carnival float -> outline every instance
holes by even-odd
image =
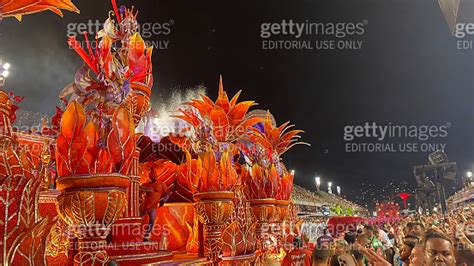
[[[73,81],[59,95],[62,104],[48,126],[43,126],[38,132],[20,132],[13,127],[17,105],[21,98],[5,91],[0,92],[0,121],[1,125],[0,202],[1,265],[137,265],[169,262],[198,263],[213,265],[244,265],[263,264],[269,257],[279,260],[279,250],[298,233],[300,222],[290,198],[293,184],[293,172],[286,169],[281,156],[296,144],[307,144],[300,141],[301,130],[294,130],[288,122],[278,125],[269,111],[250,109],[257,104],[253,101],[239,101],[241,91],[229,99],[220,77],[216,101],[204,95],[185,103],[172,116],[185,125],[174,129],[155,142],[137,127],[147,119],[153,85],[152,64],[152,50],[138,33],[137,10],[118,5],[112,0],[112,11],[95,38],[99,46],[93,49],[86,33],[81,41],[72,36],[67,43],[85,63],[73,75]],[[79,12],[69,0],[30,0],[10,1],[0,0],[2,17],[13,16],[20,20],[22,15],[48,10],[62,15],[60,9]]]

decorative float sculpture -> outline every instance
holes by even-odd
[[[265,242],[271,241],[269,236],[273,235],[280,244],[282,240],[282,231],[281,224],[286,215],[293,184],[293,173],[288,171],[281,161],[281,155],[297,144],[307,144],[303,142],[298,142],[301,130],[294,130],[288,131],[291,127],[288,122],[278,127],[274,123],[273,118],[269,112],[263,122],[249,129],[246,140],[240,146],[245,157],[247,171],[245,171],[244,176],[245,191],[253,212],[257,220],[256,234],[258,242],[258,248],[263,252]],[[272,229],[270,224],[275,224],[277,228]]]
[[[218,98],[215,102],[203,95],[201,100],[195,99],[186,105],[192,108],[181,110],[182,116],[177,116],[192,125],[192,132],[186,158],[186,164],[182,173],[185,177],[196,201],[195,210],[204,228],[205,254],[214,264],[218,262],[222,247],[222,232],[225,228],[225,224],[233,209],[234,187],[240,182],[234,162],[234,157],[238,152],[236,143],[242,138],[248,128],[260,121],[260,118],[247,118],[245,115],[254,102],[250,101],[237,103],[240,92],[229,101],[227,94],[223,89],[222,77],[220,80]],[[191,153],[197,154],[197,158],[193,160]]]
[[[57,187],[61,194],[58,198],[58,210],[61,217],[74,231],[79,240],[79,251],[75,256],[73,261],[79,265],[88,264],[96,265],[108,263],[108,257],[105,250],[107,237],[110,231],[110,226],[123,214],[126,202],[126,190],[130,184],[129,176],[135,147],[135,139],[133,121],[128,110],[121,106],[114,113],[111,121],[112,127],[106,136],[104,148],[99,146],[100,139],[97,130],[99,126],[94,123],[92,119],[87,122],[87,117],[84,109],[77,101],[73,101],[68,107],[62,117],[60,134],[57,140],[56,158],[58,175]]]
[[[47,217],[43,218],[39,216],[37,208],[37,199],[40,189],[43,165],[40,159],[28,151],[28,145],[19,146],[17,136],[13,133],[12,123],[15,119],[15,113],[18,108],[15,103],[19,98],[0,90],[0,155],[1,159],[0,168],[0,233],[2,241],[0,252],[0,265],[43,265],[47,235],[52,225],[52,221]]]
[[[4,199],[15,193],[29,199],[5,210],[2,225],[15,226],[7,221],[25,221],[8,216],[16,212],[18,217],[28,214],[28,223],[18,227],[26,236],[26,242],[11,241],[14,249],[28,255],[29,263],[37,265],[48,264],[105,265],[113,261],[125,265],[142,264],[182,258],[182,251],[188,251],[187,259],[206,258],[212,265],[250,265],[255,259],[256,250],[262,255],[267,234],[276,246],[283,242],[281,224],[287,216],[294,174],[287,170],[281,159],[281,155],[299,142],[300,130],[290,130],[288,122],[278,127],[269,112],[248,112],[256,104],[252,101],[238,102],[240,93],[229,99],[220,78],[217,100],[213,101],[205,95],[184,104],[175,117],[187,124],[181,132],[160,137],[160,143],[153,143],[150,138],[136,131],[136,127],[149,112],[152,83],[152,47],[148,47],[138,32],[137,11],[120,7],[112,0],[113,11],[96,36],[98,46],[93,50],[85,33],[85,48],[72,36],[67,43],[84,60],[84,65],[75,73],[73,82],[61,92],[60,98],[66,105],[64,110],[58,109],[51,128],[43,128],[42,133],[49,136],[41,139],[42,152],[28,153],[28,134],[13,132],[9,123],[15,108],[10,97],[0,91],[0,114],[3,132],[1,138],[6,154],[15,154],[6,165],[0,165],[0,175],[4,176],[0,194]],[[3,265],[21,262],[24,256],[9,251],[3,253]],[[10,191],[7,183],[13,180],[12,176],[21,176],[25,182]],[[154,151],[153,145],[163,145],[172,149]],[[23,250],[28,244],[40,252],[33,253]],[[187,239],[179,238],[179,234],[186,235]],[[178,242],[170,244],[169,237]],[[55,204],[58,212],[51,211]],[[12,246],[9,241],[2,246]],[[17,143],[15,136],[22,136]],[[38,199],[39,188],[43,188]]]
[[[87,34],[84,35],[87,47],[87,52],[73,36],[67,42],[84,61],[84,66],[75,74],[74,82],[62,91],[61,99],[71,95],[69,104],[62,116],[60,132],[56,144],[56,160],[58,176],[57,187],[62,193],[58,200],[58,209],[60,216],[71,226],[80,228],[75,233],[79,241],[79,249],[73,261],[78,264],[106,264],[109,260],[107,253],[113,254],[112,259],[124,264],[123,255],[141,255],[141,262],[149,262],[160,257],[157,243],[144,243],[141,235],[138,194],[138,171],[135,126],[149,109],[149,99],[153,82],[151,58],[152,48],[147,46],[138,32],[136,13],[133,9],[118,8],[113,0],[115,18],[109,17],[104,24],[104,29],[97,33],[98,48],[93,51],[89,43]],[[113,242],[107,244],[106,239],[112,229],[123,229],[129,231],[112,233]],[[121,227],[111,227],[119,218],[126,218]],[[127,254],[131,246],[140,254]],[[142,253],[155,252],[157,254],[146,256]],[[133,229],[139,229],[134,234]]]

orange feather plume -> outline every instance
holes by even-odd
[[[211,129],[210,135],[218,142],[234,142],[240,139],[250,127],[262,121],[262,119],[258,117],[246,118],[245,116],[251,107],[257,104],[253,101],[248,101],[237,103],[240,93],[240,91],[229,101],[227,94],[224,90],[221,76],[220,79],[218,97],[215,102],[206,96],[202,95],[200,99],[195,99],[185,104],[191,108],[180,110],[182,115],[175,116],[187,122],[194,128],[196,132],[201,132],[206,126]]]
[[[15,17],[21,21],[23,15],[26,15],[40,12],[48,10],[62,17],[63,15],[62,10],[79,13],[79,9],[73,4],[71,0],[13,0],[0,0],[0,15],[4,17]]]

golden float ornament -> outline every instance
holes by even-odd
[[[74,265],[105,265],[109,260],[106,250],[106,238],[110,232],[111,225],[123,215],[127,201],[126,191],[130,184],[129,174],[132,168],[133,155],[136,149],[133,120],[128,110],[123,106],[118,106],[110,120],[111,126],[105,134],[106,138],[101,140],[97,123],[87,115],[83,106],[76,101],[72,101],[68,106],[62,116],[60,132],[56,144],[56,158],[58,175],[57,188],[61,193],[58,197],[57,209],[60,216],[73,230],[78,239],[78,251],[74,257]]]
[[[144,116],[148,113],[150,109],[150,105],[151,87],[145,84],[136,82],[131,84],[131,92],[124,101],[128,104],[133,118],[136,126]]]
[[[266,242],[270,240],[270,233],[271,235],[270,224],[274,221],[275,209],[275,198],[265,198],[263,199],[254,199],[250,200],[250,205],[253,213],[257,221],[256,231],[257,245],[257,249],[263,250]]]
[[[58,211],[61,217],[73,230],[78,239],[78,252],[74,257],[74,265],[107,265],[109,259],[106,250],[105,252],[106,238],[110,231],[110,226],[114,223],[117,218],[121,217],[127,201],[125,192],[130,183],[129,177],[118,174],[102,174],[98,175],[72,176],[58,178],[57,183],[57,187],[61,194],[58,198]]]
[[[204,226],[204,254],[211,262],[216,263],[220,260],[220,255],[223,243],[222,236],[222,232],[230,215],[233,210],[233,203],[232,201],[235,193],[227,191],[215,191],[211,192],[199,193],[194,194],[194,198],[197,202],[195,204],[195,210],[199,220]]]

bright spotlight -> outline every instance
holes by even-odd
[[[7,76],[8,78],[9,72],[8,70],[4,70],[2,73],[2,76],[6,78]]]
[[[3,64],[3,69],[7,70],[12,66],[8,63],[4,63],[6,64]]]
[[[316,185],[318,185],[318,187],[321,183],[321,178],[318,176],[316,177],[315,178]]]
[[[316,186],[318,191],[320,190],[321,180],[322,179],[318,176],[316,176],[315,179]]]

